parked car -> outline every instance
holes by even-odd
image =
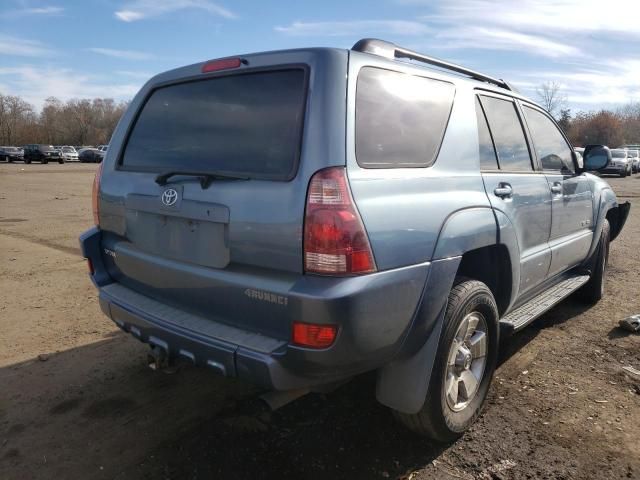
[[[80,162],[101,163],[104,157],[104,153],[97,149],[91,148],[82,149],[78,155]]]
[[[611,152],[612,156],[612,160],[608,166],[600,172],[603,174],[614,174],[619,176],[622,178],[626,177],[632,173],[632,163],[628,155],[627,150],[623,149],[612,149]]]
[[[640,172],[640,150],[636,149],[629,149],[627,150],[628,154],[627,153],[628,157],[630,160],[632,164],[631,169],[632,169],[632,173],[636,173]]]
[[[33,161],[37,161],[46,164],[50,161],[55,161],[63,165],[64,160],[59,153],[54,148],[52,145],[40,144],[30,144],[23,147],[24,153],[24,163],[29,164]]]
[[[79,156],[77,151],[76,150],[73,146],[61,146],[60,149],[60,153],[62,157],[65,161],[77,161],[79,160]]]
[[[8,146],[2,146],[0,149],[0,158],[9,163],[14,161],[23,160],[24,154],[22,150],[16,147]]]
[[[149,80],[133,100],[110,141],[121,154],[107,155],[95,178],[93,196],[95,226],[79,238],[103,311],[122,329],[151,346],[149,364],[160,369],[180,358],[227,376],[253,382],[273,391],[272,398],[285,402],[309,390],[324,389],[367,371],[377,371],[376,396],[408,427],[439,441],[450,441],[463,433],[481,412],[497,361],[499,338],[506,339],[575,291],[587,302],[597,302],[603,296],[609,246],[623,228],[630,206],[619,202],[607,182],[583,171],[604,169],[612,158],[608,147],[587,145],[582,169],[567,138],[547,111],[510,88],[506,82],[378,40],[361,40],[350,50],[322,48],[269,52],[211,61],[171,70]]]

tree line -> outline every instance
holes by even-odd
[[[96,145],[108,143],[117,123],[127,107],[128,102],[118,102],[110,98],[74,99],[64,102],[54,97],[50,97],[45,100],[42,110],[38,113],[33,105],[18,96],[0,94],[0,145],[17,146],[34,143],[57,145]]]
[[[556,119],[561,127],[565,132],[574,146],[584,146],[590,144],[603,144],[613,148],[626,144],[640,144],[640,102],[631,102],[614,110],[604,109],[586,112],[580,112],[573,116],[567,106],[567,97],[563,92],[560,85],[555,82],[548,82],[539,86],[536,91],[540,104],[548,110]]]
[[[50,97],[45,100],[42,110],[38,113],[33,105],[18,96],[0,94],[0,145],[17,146],[32,143],[40,143],[56,145],[96,145],[108,143],[117,123],[127,107],[128,102],[118,102],[110,98],[74,99],[63,102],[55,97]],[[540,102],[557,120],[559,124],[567,134],[573,145],[582,146],[589,144],[604,144],[614,148],[623,144],[640,144],[640,102],[632,102],[613,110],[602,109],[598,111],[580,112],[572,116],[571,111],[566,107],[567,99],[560,86],[553,81],[540,85],[536,93]]]

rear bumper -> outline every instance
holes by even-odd
[[[164,349],[169,358],[184,358],[199,366],[211,368],[224,375],[238,378],[275,390],[302,388],[334,382],[380,367],[390,361],[399,351],[410,329],[425,286],[430,265],[426,263],[359,277],[334,279],[303,276],[287,293],[289,309],[283,311],[283,318],[292,315],[298,320],[316,323],[338,323],[339,332],[333,346],[322,350],[301,348],[290,344],[288,338],[276,338],[239,327],[224,319],[194,314],[153,299],[112,280],[106,271],[101,253],[101,232],[95,228],[83,234],[80,240],[84,256],[91,259],[94,269],[93,280],[98,289],[101,308],[118,326],[141,341]]]

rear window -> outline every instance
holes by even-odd
[[[294,176],[299,154],[305,102],[305,71],[301,68],[231,75],[162,87],[155,90],[145,103],[129,136],[121,162],[123,167],[130,170],[155,171],[181,170],[185,171],[234,173],[262,179],[287,180]]]
[[[453,84],[447,82],[371,67],[365,67],[360,71],[357,82],[356,101],[356,157],[359,165],[369,168],[422,167],[429,166],[435,161],[445,131],[452,106],[455,90]]]

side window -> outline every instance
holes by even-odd
[[[478,98],[476,96],[475,104],[478,129],[479,151],[480,166],[482,170],[498,170],[497,156],[482,107]]]
[[[365,67],[360,72],[357,80],[356,95],[355,142],[357,163],[363,167],[368,168],[425,167],[434,163],[440,147],[453,103],[455,88],[453,84],[446,82],[373,67]]]
[[[481,100],[494,141],[501,170],[514,171],[532,171],[531,160],[524,133],[515,105],[512,101],[483,96]]]
[[[523,109],[525,113],[526,120],[531,134],[535,150],[544,170],[560,170],[574,173],[573,161],[570,148],[563,136],[554,123],[543,113],[535,109],[525,105]]]

